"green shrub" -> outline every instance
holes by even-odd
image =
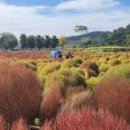
[[[110,65],[106,64],[101,64],[99,67],[99,71],[102,72],[106,72],[110,67]]]
[[[130,63],[129,57],[128,59],[125,59],[121,60],[122,65],[123,64],[127,64]]]
[[[98,77],[103,77],[105,73],[106,72],[101,72]]]
[[[42,87],[42,89],[44,85],[46,80],[47,75],[53,72],[54,72],[60,68],[61,64],[60,62],[52,62],[54,63],[49,63],[44,66],[40,66],[37,72],[37,75],[39,80]]]
[[[68,60],[64,60],[61,66],[61,68],[65,68],[78,67],[82,62],[82,60],[80,59],[66,59]]]
[[[48,63],[42,62],[41,62],[37,64],[37,75],[39,75],[41,71],[47,64]]]
[[[88,88],[91,90],[92,90],[96,87],[94,86],[97,86],[98,83],[99,85],[101,78],[96,77],[98,78],[94,77],[93,77],[91,78],[86,81],[87,83]]]
[[[113,66],[121,64],[121,61],[116,59],[112,59],[114,60],[110,60],[110,65]]]
[[[80,67],[86,70],[88,74],[88,77],[94,76],[98,76],[99,72],[99,70],[98,65],[94,62],[86,62],[86,61],[80,65]]]
[[[117,77],[130,78],[130,64],[123,64],[121,65],[120,65],[112,67],[108,70],[104,76],[107,77]]]
[[[85,78],[76,68],[74,71],[74,67],[73,69],[62,69],[53,73],[48,75],[46,79],[45,88],[58,86],[61,87],[65,88],[70,86],[73,87],[77,87],[82,86],[86,87]]]

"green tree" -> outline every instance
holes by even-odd
[[[87,26],[79,25],[74,27],[74,32],[78,33],[83,34],[88,32],[88,27]],[[82,38],[80,41],[81,41],[81,45],[82,44],[85,42]]]
[[[43,49],[43,44],[44,40],[43,42],[43,37],[39,35],[37,35],[36,38],[36,47],[40,50],[42,47]]]
[[[16,36],[11,33],[3,33],[2,35],[1,33],[0,42],[0,47],[6,49],[6,50],[9,49],[14,49],[14,46],[15,48],[18,44],[18,41],[16,37]]]
[[[28,47],[31,49],[33,49],[35,46],[36,39],[35,38],[33,35],[30,35],[27,39]]]
[[[110,44],[118,45],[122,45],[120,46],[125,45],[126,45],[126,32],[124,28],[119,28],[116,30],[114,30],[111,36],[110,41],[111,41]]]
[[[130,24],[126,26],[126,30],[127,34],[130,34]]]
[[[129,33],[126,37],[127,41],[127,46],[130,46],[130,35]]]
[[[59,44],[59,41],[57,37],[56,36],[52,36],[52,38],[51,47],[54,48]]]
[[[101,36],[98,44],[101,45],[109,45],[107,44],[111,43],[110,38],[111,36],[109,32],[104,32]]]
[[[59,39],[59,44],[62,48],[63,50],[63,48],[66,43],[66,37],[65,36],[61,36]]]
[[[45,48],[51,48],[51,39],[49,35],[46,35],[45,38]]]
[[[24,49],[28,47],[27,38],[26,34],[21,34],[20,39],[20,43],[22,48]]]
[[[75,26],[74,29],[75,33],[76,32],[84,33],[85,31],[85,33],[88,32],[88,27],[80,25],[79,26]]]

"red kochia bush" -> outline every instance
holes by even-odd
[[[30,119],[37,111],[39,107],[41,99],[41,95],[38,87],[39,85],[37,80],[36,77],[32,71],[28,70],[27,69],[17,65],[13,66],[9,64],[0,64],[0,115],[1,113],[4,117],[6,122],[11,123],[15,120],[19,119],[19,117],[25,118],[26,119]]]
[[[95,91],[93,96],[92,96],[94,99],[94,105],[97,107],[101,106],[102,107],[105,109],[107,109],[115,115],[121,117],[122,117],[128,121],[130,124],[130,81],[126,80],[128,79],[118,78],[109,78],[105,79],[99,86],[98,85]]]
[[[43,127],[42,126],[42,130],[128,130],[130,129],[128,125],[127,125],[125,121],[119,120],[113,117],[108,111],[98,110],[97,112],[88,108],[84,108],[79,111],[70,111],[62,113],[59,114],[54,122],[45,123]]]
[[[11,129],[12,130],[28,130],[27,125],[27,123],[22,119],[18,119],[20,120],[15,121],[12,126]]]
[[[40,111],[41,119],[43,120],[47,119],[51,119],[51,118],[55,117],[63,101],[63,98],[64,94],[61,88],[57,87],[53,87],[55,88],[48,88],[44,90],[43,95],[43,100],[41,104]]]
[[[0,117],[0,130],[5,130],[5,121],[3,117],[1,115]]]

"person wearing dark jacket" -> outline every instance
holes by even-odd
[[[73,58],[73,54],[72,56],[71,52],[68,52],[66,56],[66,59]]]

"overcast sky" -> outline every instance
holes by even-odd
[[[86,25],[89,29],[89,31],[105,30],[109,30],[110,31],[117,28],[121,26],[125,27],[128,24],[130,24],[130,0],[0,0],[0,33],[3,32],[11,32],[18,36],[22,33],[26,33],[27,35],[32,34],[39,34],[43,35],[47,34],[54,35],[74,35],[73,29],[75,25]]]

